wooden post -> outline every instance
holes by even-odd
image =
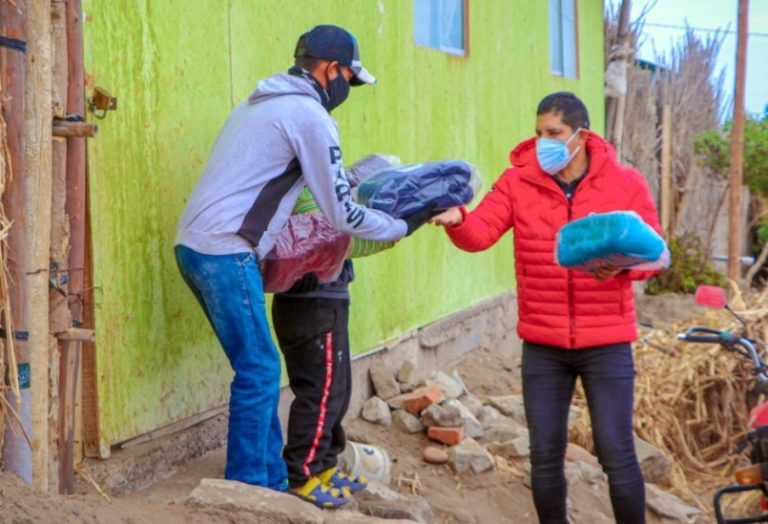
[[[72,320],[68,302],[68,280],[66,270],[69,253],[69,221],[65,211],[67,183],[67,139],[57,137],[56,126],[59,121],[55,119],[53,126],[53,171],[51,217],[50,279],[56,288],[49,290],[50,333],[56,334],[71,328]],[[58,359],[58,373],[52,373],[52,378],[57,381],[52,391],[51,410],[56,416],[56,424],[51,427],[56,443],[54,456],[57,475],[51,475],[50,485],[53,491],[54,477],[57,481],[59,494],[74,494],[74,434],[70,429],[73,425],[75,401],[72,397],[72,390],[78,386],[70,382],[78,377],[79,354],[71,350],[71,344],[61,342],[53,335],[53,344],[56,349],[53,358]],[[53,105],[56,118],[66,117],[68,70],[66,2],[57,1],[52,3],[53,67]]]
[[[621,154],[620,150],[622,137],[623,121],[626,94],[617,98],[609,97],[606,103],[606,137],[616,148],[618,155],[618,159],[621,160]],[[617,44],[623,46],[627,46],[630,24],[631,0],[623,0],[620,7],[619,20],[619,24],[617,32]],[[629,60],[628,56],[624,60]]]
[[[669,104],[665,104],[663,108],[662,121],[662,148],[660,200],[661,216],[661,224],[663,233],[669,238],[671,219],[671,179],[670,175],[671,169],[671,108]]]
[[[5,343],[9,353],[15,351],[20,376],[18,396],[11,387],[7,395],[8,400],[19,413],[24,430],[28,435],[32,431],[30,417],[31,394],[28,381],[29,357],[26,345],[27,328],[24,304],[26,297],[26,281],[24,277],[26,249],[24,202],[24,98],[27,36],[25,30],[26,0],[16,0],[15,3],[0,1],[0,35],[17,41],[19,48],[0,47],[0,71],[3,97],[2,106],[7,129],[7,142],[11,164],[10,176],[6,180],[2,200],[5,212],[12,225],[7,242],[8,258],[10,316],[14,325],[8,325],[4,320],[7,336]],[[3,453],[4,470],[15,474],[28,483],[33,481],[32,450],[24,436],[9,429],[5,434]]]
[[[84,302],[84,282],[86,277],[86,256],[88,251],[86,231],[87,210],[86,199],[86,138],[73,137],[68,139],[67,164],[67,195],[66,210],[69,217],[71,248],[68,263],[70,307],[74,327],[91,326],[92,314]],[[67,42],[69,75],[68,86],[67,113],[85,116],[85,100],[83,39],[82,28],[82,0],[67,0]],[[83,342],[81,346],[82,356],[82,416],[83,438],[86,456],[100,457],[101,453],[99,443],[98,398],[95,348],[92,342]]]
[[[736,283],[740,283],[741,271],[739,258],[741,253],[741,196],[743,184],[743,161],[745,114],[745,85],[748,31],[748,0],[739,0],[738,9],[738,28],[733,122],[731,140],[730,193],[729,222],[728,251],[728,277]]]
[[[25,262],[26,296],[25,307],[29,334],[28,349],[30,360],[32,404],[31,413],[33,464],[33,483],[41,490],[48,490],[49,420],[49,385],[50,349],[49,329],[48,278],[51,230],[51,147],[52,110],[51,41],[51,5],[49,1],[27,2],[27,26],[28,44],[26,68],[25,103],[25,135],[24,212],[26,216],[27,253]]]

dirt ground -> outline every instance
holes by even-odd
[[[524,485],[522,467],[477,474],[455,475],[449,467],[425,464],[420,455],[428,442],[424,434],[408,435],[396,429],[377,426],[357,418],[347,424],[350,439],[384,447],[392,459],[392,487],[406,493],[417,493],[429,499],[438,523],[476,523],[480,524],[536,522],[530,490]],[[108,502],[92,489],[87,494],[68,497],[39,493],[9,474],[0,474],[0,523],[93,523],[106,524],[129,523],[195,524],[236,522],[237,518],[225,510],[202,511],[184,506],[183,500],[204,477],[222,478],[225,458],[224,450],[217,450],[180,468],[174,475],[143,490]],[[513,394],[520,392],[519,369],[519,356],[508,348],[480,349],[468,355],[456,366],[470,392],[482,399],[488,396]],[[612,522],[607,487],[603,481],[593,482],[579,481],[569,487],[570,516],[574,524]],[[692,297],[640,297],[639,306],[641,321],[650,322],[684,318],[692,309]],[[648,524],[675,522],[671,520],[661,520],[649,512]],[[418,480],[415,489],[408,481]]]

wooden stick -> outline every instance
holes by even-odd
[[[120,444],[120,448],[123,449],[135,446],[163,436],[169,435],[193,426],[199,423],[219,415],[227,413],[228,406],[222,406],[204,412],[171,424],[156,430],[154,430]]]
[[[98,127],[96,124],[85,122],[72,122],[58,119],[53,122],[52,132],[53,136],[62,137],[95,137],[98,132]]]
[[[75,416],[76,394],[78,389],[81,348],[81,342],[73,340],[68,340],[61,344],[61,361],[59,373],[59,400],[60,404],[59,417],[59,492],[65,494],[71,494],[75,492],[74,479],[74,454]]]
[[[65,331],[56,334],[56,337],[61,341],[72,341],[95,342],[95,332],[94,330],[79,328],[70,328]]]
[[[743,165],[745,114],[745,84],[748,29],[748,14],[749,0],[738,0],[738,27],[733,116],[731,133],[730,168],[730,189],[728,243],[728,276],[732,281],[740,283],[741,269],[739,258],[741,254],[741,238],[742,232],[741,225],[742,215],[741,200],[743,184]]]
[[[91,475],[87,473],[83,464],[80,464],[74,468],[75,473],[81,476],[96,489],[96,490],[107,502],[111,503],[111,499],[107,493],[103,490]]]
[[[661,220],[662,232],[666,235],[670,234],[671,210],[671,182],[670,178],[671,168],[671,105],[665,104],[663,108],[662,124],[661,181],[660,201],[661,205]]]

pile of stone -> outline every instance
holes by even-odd
[[[455,371],[451,374],[437,372],[422,380],[416,380],[416,368],[412,361],[404,361],[397,372],[391,372],[382,361],[372,364],[370,374],[375,395],[364,403],[361,415],[366,421],[394,428],[407,433],[423,433],[437,445],[425,447],[423,457],[426,462],[437,464],[449,463],[456,473],[479,473],[512,465],[520,465],[524,483],[530,487],[529,438],[522,395],[517,394],[479,398],[468,391],[460,375]],[[582,480],[592,483],[603,482],[607,479],[594,455],[574,443],[569,443],[566,453],[566,474],[570,482]],[[672,462],[655,447],[636,437],[636,446],[646,482],[669,486],[672,469]],[[663,517],[679,516],[683,522],[701,514],[698,510],[648,483],[648,507]],[[578,406],[572,406],[569,415],[569,425],[586,416]]]
[[[528,455],[528,437],[521,395],[488,398],[485,402],[469,392],[459,374],[454,371],[452,375],[437,371],[424,380],[416,380],[416,365],[407,359],[395,374],[381,362],[372,365],[370,375],[376,395],[365,401],[361,415],[365,420],[386,426],[393,426],[407,433],[425,433],[430,440],[443,446],[430,446],[425,449],[424,458],[427,462],[440,464],[448,462],[457,473],[469,472],[479,473],[496,468],[493,455],[511,457],[524,457]]]

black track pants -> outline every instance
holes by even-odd
[[[351,374],[348,333],[349,300],[340,299],[287,297],[275,294],[272,309],[273,323],[281,351],[284,356],[291,389],[296,397],[291,405],[285,446],[283,456],[287,466],[289,482],[293,487],[301,485],[310,477],[336,465],[338,456],[344,449],[346,441],[342,421],[349,405],[351,390]]]

